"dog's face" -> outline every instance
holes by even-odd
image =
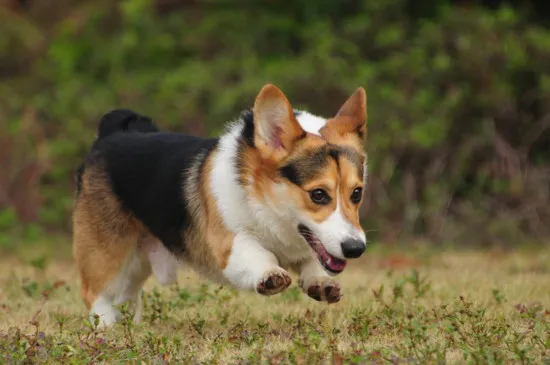
[[[254,144],[260,156],[262,167],[258,169],[254,180],[258,192],[270,198],[269,204],[278,216],[290,223],[311,247],[326,270],[332,274],[338,274],[346,267],[346,258],[357,258],[365,251],[366,239],[359,221],[359,207],[362,201],[366,172],[366,158],[363,145],[366,132],[366,93],[361,87],[348,99],[332,119],[325,120],[306,113],[295,112],[282,92],[274,86],[266,85],[256,98],[254,109]]]

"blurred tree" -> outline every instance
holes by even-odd
[[[249,107],[263,83],[274,82],[282,87],[296,105],[329,117],[356,86],[365,85],[369,95],[369,188],[364,210],[365,223],[372,237],[391,241],[407,237],[423,237],[438,242],[514,242],[521,239],[545,239],[550,234],[549,193],[550,179],[550,39],[548,2],[399,0],[286,1],[168,0],[83,1],[49,0],[5,1],[0,4],[0,207],[0,227],[13,226],[14,233],[31,223],[48,230],[67,229],[72,205],[72,181],[75,168],[93,140],[98,118],[112,107],[130,107],[152,116],[166,129],[206,135],[219,134],[225,121],[237,116],[241,109]]]

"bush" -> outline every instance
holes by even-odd
[[[390,241],[418,236],[438,242],[512,243],[524,238],[545,239],[550,232],[548,205],[550,120],[550,31],[527,20],[523,13],[504,6],[494,11],[481,8],[462,9],[442,2],[431,10],[430,18],[421,18],[405,0],[373,1],[260,3],[239,8],[221,2],[183,2],[128,0],[118,4],[92,2],[60,8],[53,24],[35,17],[23,24],[13,13],[0,12],[0,22],[7,41],[0,43],[1,84],[0,89],[0,135],[12,143],[0,142],[0,207],[13,208],[20,222],[38,222],[47,229],[67,229],[72,206],[73,172],[94,138],[98,117],[113,107],[129,107],[154,117],[165,129],[214,136],[244,108],[249,107],[263,83],[274,82],[282,88],[296,105],[329,117],[358,85],[366,86],[369,100],[369,187],[364,212],[365,224],[374,238]],[[2,188],[25,185],[26,199],[2,199]],[[21,169],[30,164],[33,178],[21,178]],[[36,207],[36,214],[22,213],[28,206]]]

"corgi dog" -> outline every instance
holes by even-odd
[[[73,251],[81,279],[81,295],[93,318],[99,318],[101,327],[111,325],[120,317],[119,304],[128,303],[137,322],[141,317],[141,293],[144,282],[152,273],[160,284],[175,283],[178,265],[186,265],[211,280],[268,296],[282,292],[291,284],[290,269],[299,273],[299,285],[305,294],[318,301],[333,303],[340,301],[341,289],[333,277],[345,270],[346,260],[360,257],[366,248],[366,237],[358,219],[367,175],[366,154],[364,148],[366,133],[366,92],[359,87],[332,118],[326,119],[293,108],[284,93],[274,85],[267,84],[260,91],[251,110],[245,112],[218,138],[204,138],[160,131],[151,119],[128,110],[117,109],[108,113],[100,120],[97,137],[77,172],[77,185],[73,216]]]

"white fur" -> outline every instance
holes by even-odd
[[[326,124],[327,120],[321,117],[312,114],[305,111],[296,111],[299,113],[296,119],[304,131],[308,132],[313,134],[320,135],[319,130]]]
[[[199,175],[200,171],[200,167],[205,158],[207,157],[205,151],[197,155],[193,160],[190,166],[187,170],[186,174],[182,176],[186,176],[184,186],[186,202],[191,216],[194,219],[203,212],[204,206],[199,191],[200,176]]]
[[[341,208],[341,200],[338,195],[336,209],[326,220],[320,223],[317,223],[310,220],[306,225],[308,226],[319,239],[330,254],[338,258],[345,259],[342,251],[341,244],[345,240],[350,238],[359,239],[365,242],[366,239],[365,234],[362,230],[359,230],[346,219],[342,213]],[[308,219],[305,216],[304,219]]]
[[[264,197],[265,201],[257,201],[246,193],[239,182],[238,172],[235,167],[243,121],[231,125],[226,134],[221,137],[217,148],[212,157],[213,166],[208,183],[214,196],[220,214],[227,229],[235,234],[231,253],[223,273],[224,279],[243,289],[256,290],[259,284],[267,275],[278,271],[286,274],[285,268],[291,265],[297,264],[301,278],[321,277],[328,275],[319,262],[315,254],[297,230],[297,222],[304,222],[320,239],[329,253],[336,257],[343,258],[340,243],[347,238],[359,238],[365,241],[365,234],[346,220],[341,211],[339,200],[335,210],[326,221],[318,224],[308,219],[306,214],[292,204],[288,199],[289,194],[285,184],[274,185],[274,200]],[[176,279],[177,260],[159,242],[151,242],[137,247],[129,254],[117,276],[104,288],[91,306],[90,315],[99,314],[101,326],[109,326],[121,316],[116,306],[129,301],[135,306],[134,320],[139,321],[141,317],[141,287],[152,271],[160,284],[174,283]],[[185,184],[187,203],[193,217],[202,212],[200,198],[196,191],[200,162],[204,156],[200,154],[192,164]],[[326,119],[301,111],[297,118],[298,122],[305,131],[319,135],[319,131],[326,123]]]
[[[137,323],[141,317],[141,302],[140,298],[142,285],[147,278],[151,273],[151,268],[147,259],[137,246],[128,256],[125,260],[122,268],[114,279],[109,283],[105,287],[93,303],[90,310],[90,316],[93,323],[95,313],[99,316],[100,327],[105,327],[111,325],[120,317],[120,311],[115,307],[126,302],[131,302],[134,306],[134,319]]]
[[[255,290],[257,286],[265,277],[265,273],[278,269],[278,260],[271,252],[262,247],[259,240],[244,232],[241,232],[236,235],[234,240],[231,254],[224,272],[224,276],[235,286],[242,289]]]
[[[299,267],[300,273],[300,278],[301,280],[318,277],[328,276],[325,270],[320,263],[316,256],[304,261]]]
[[[297,232],[289,235],[288,223],[292,217],[285,219],[273,211],[271,203],[267,209],[265,204],[248,197],[240,183],[238,173],[235,168],[238,149],[238,143],[243,125],[239,123],[235,123],[230,127],[229,132],[222,137],[217,150],[213,159],[213,166],[210,178],[210,186],[218,206],[220,214],[227,228],[235,234],[245,232],[261,241],[261,246],[271,251],[276,247],[294,245],[299,236]],[[295,228],[289,231],[297,231]],[[285,208],[284,212],[289,211]]]
[[[282,219],[266,206],[248,198],[238,180],[238,173],[235,169],[235,161],[238,151],[238,141],[243,127],[242,123],[235,123],[229,129],[228,133],[221,137],[218,148],[213,158],[213,166],[209,183],[226,227],[236,235],[234,240],[231,254],[224,272],[225,278],[240,288],[254,289],[267,271],[299,260],[313,253],[301,238],[293,225],[285,224],[288,219]],[[296,248],[288,250],[289,245]]]
[[[90,311],[90,318],[93,324],[94,322],[94,315],[97,314],[99,318],[99,327],[106,327],[111,325],[116,322],[120,315],[119,311],[114,308],[112,299],[99,295],[96,299],[92,305]]]
[[[357,238],[365,240],[365,233],[355,228],[342,214],[339,200],[335,210],[327,220],[320,224],[313,222],[301,211],[292,205],[288,198],[287,185],[281,184],[274,187],[274,202],[264,196],[265,201],[260,202],[248,196],[240,184],[235,162],[238,151],[238,141],[243,127],[242,123],[235,123],[221,139],[213,161],[213,166],[209,183],[226,227],[236,235],[224,276],[236,286],[250,289],[255,288],[264,273],[276,266],[286,267],[293,264],[314,260],[318,263],[314,270],[317,275],[322,269],[313,251],[298,232],[297,227],[298,222],[304,222],[317,234],[329,253],[336,257],[343,258],[341,243],[347,238]],[[322,119],[303,112],[299,118],[310,127],[311,132],[323,124]]]
[[[161,241],[153,237],[147,237],[142,244],[143,250],[146,252],[148,260],[151,266],[152,272],[159,284],[164,285],[174,284],[177,283],[177,271],[179,264],[175,256],[163,245]]]
[[[238,139],[241,135],[242,123],[235,123],[230,128],[228,133],[222,136],[217,150],[213,158],[213,166],[209,183],[226,227],[235,234],[246,233],[251,237],[255,237],[258,245],[273,253],[281,265],[299,261],[311,254],[311,250],[296,231],[294,214],[288,215],[289,209],[285,209],[280,212],[275,209],[276,204],[267,204],[258,202],[251,198],[248,198],[238,180],[238,173],[235,169],[235,161],[238,151]],[[287,249],[293,247],[292,251]],[[235,242],[239,241],[236,237]]]
[[[239,232],[247,220],[249,215],[247,209],[245,193],[239,183],[238,173],[235,169],[235,161],[238,150],[238,144],[237,140],[243,127],[242,123],[236,123],[231,125],[227,133],[220,138],[219,144],[216,152],[213,158],[213,166],[210,178],[210,186],[218,205],[219,211],[227,227],[234,232]]]

